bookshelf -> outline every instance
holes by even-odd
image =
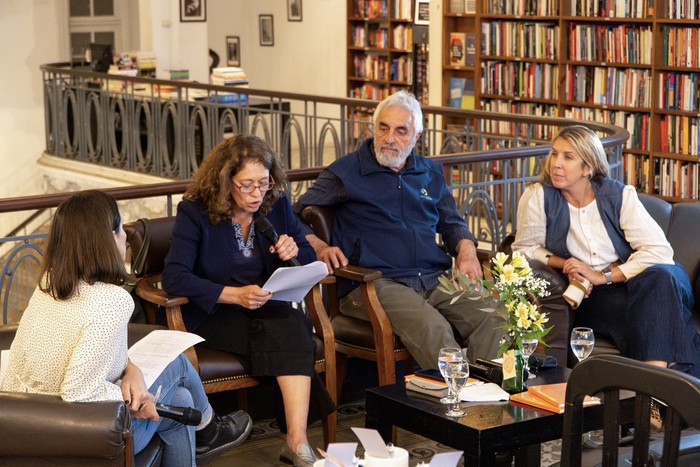
[[[517,0],[513,1],[475,0],[472,12],[466,12],[461,0],[442,0],[443,14],[442,105],[464,106],[465,100],[456,99],[459,93],[458,82],[473,80],[474,108],[495,112],[507,112],[566,117],[611,123],[627,128],[631,135],[624,157],[626,183],[636,186],[639,191],[659,196],[673,202],[700,199],[698,146],[700,138],[700,8],[696,0]],[[473,65],[455,65],[452,59],[455,32],[472,34],[477,45]],[[536,138],[550,140],[554,129],[544,127],[537,130]]]
[[[413,2],[409,0],[348,0],[347,55],[347,88],[349,97],[368,99],[380,101],[399,89],[413,90],[414,74],[425,73],[425,61],[428,57],[424,49],[414,54],[413,33]]]

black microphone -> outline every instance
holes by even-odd
[[[199,411],[190,407],[182,407],[172,406],[160,403],[156,403],[156,412],[161,416],[175,420],[185,425],[191,425],[196,426],[200,424],[202,417],[202,413]]]
[[[279,237],[272,224],[264,217],[260,217],[254,221],[255,227],[258,232],[262,235],[274,246],[277,242]],[[298,261],[296,257],[294,257],[284,262],[291,266],[301,266],[300,262]]]

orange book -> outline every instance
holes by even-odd
[[[529,387],[527,391],[517,394],[511,395],[510,400],[539,408],[556,413],[563,413],[565,408],[565,403],[566,383],[551,384],[534,386]],[[595,397],[586,396],[584,400],[584,406],[588,406],[600,404],[600,399]]]

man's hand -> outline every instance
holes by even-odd
[[[310,233],[306,237],[316,253],[318,260],[322,261],[326,264],[329,274],[333,274],[334,270],[343,266],[347,266],[348,261],[341,249],[337,247],[330,246],[315,235]]]
[[[482,266],[477,257],[476,248],[473,242],[467,239],[462,239],[457,245],[456,250],[457,254],[455,262],[455,266],[460,273],[467,275],[470,279],[474,280],[482,278],[483,276]]]

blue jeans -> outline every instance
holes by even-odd
[[[195,467],[195,427],[184,425],[171,419],[161,418],[158,422],[142,419],[132,419],[132,427],[134,443],[134,452],[137,453],[145,448],[155,434],[158,434],[164,443],[163,460],[163,465],[170,466],[190,466]],[[186,407],[192,407],[202,412],[202,421],[211,420],[212,410],[198,374],[182,353],[170,363],[149,389],[152,394],[156,394],[157,388],[162,387],[158,402],[175,406]]]

